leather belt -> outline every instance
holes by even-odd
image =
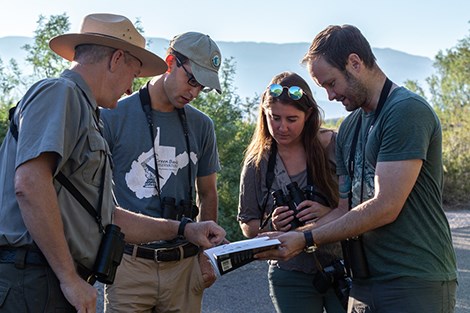
[[[134,255],[141,258],[149,259],[153,260],[157,262],[164,262],[179,261],[185,258],[191,257],[199,253],[199,247],[191,243],[187,243],[178,247],[164,248],[160,248],[154,249],[136,245],[126,244],[124,252],[129,255]]]
[[[38,250],[33,249],[29,246],[19,247],[4,246],[0,246],[0,263],[14,263],[16,268],[23,268],[27,265],[49,266],[48,262],[42,253]]]

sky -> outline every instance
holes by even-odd
[[[0,37],[13,36],[22,36],[33,37],[39,15],[49,16],[66,13],[71,23],[70,32],[78,32],[84,16],[91,13],[112,13],[124,15],[134,22],[139,19],[144,29],[146,37],[156,37],[171,39],[174,35],[188,31],[198,31],[208,34],[216,41],[245,41],[283,43],[311,42],[315,35],[327,26],[333,24],[353,24],[359,28],[374,48],[390,48],[433,59],[439,51],[445,51],[453,47],[470,32],[470,0],[327,0],[323,1],[311,0],[230,0],[180,0],[172,1],[150,0],[82,0],[78,1],[50,0],[23,0],[19,2],[7,0],[2,2],[2,8],[0,12]]]

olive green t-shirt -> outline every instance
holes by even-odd
[[[401,87],[394,90],[387,99],[373,127],[371,125],[375,112],[365,113],[361,110],[357,110],[349,115],[341,125],[337,141],[337,175],[349,175],[348,168],[351,145],[358,121],[362,118],[362,123],[356,149],[354,175],[352,182],[353,199],[352,208],[360,203],[360,193],[363,189],[363,202],[374,196],[374,176],[377,163],[417,159],[424,161],[416,182],[397,219],[391,223],[363,234],[364,248],[372,280],[385,280],[401,277],[414,277],[426,280],[437,281],[453,280],[457,277],[456,258],[452,243],[450,228],[442,206],[442,189],[443,177],[442,154],[442,136],[440,123],[434,111],[424,99]],[[365,160],[364,173],[362,173],[364,159]]]

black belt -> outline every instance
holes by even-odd
[[[0,246],[0,263],[14,263],[16,268],[23,268],[27,265],[32,265],[47,266],[49,265],[46,259],[42,253],[38,250],[32,248],[28,246],[20,247],[10,247]]]
[[[135,256],[142,258],[154,260],[157,262],[162,262],[179,261],[185,258],[193,256],[199,253],[199,247],[191,243],[187,243],[181,246],[168,248],[160,248],[154,249],[136,245],[126,244],[124,252],[129,255],[134,255],[134,249],[136,249]]]

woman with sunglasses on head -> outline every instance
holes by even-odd
[[[306,223],[314,222],[338,206],[338,187],[335,172],[335,159],[334,152],[336,135],[333,131],[319,128],[322,121],[320,111],[305,80],[295,73],[283,72],[274,77],[261,98],[257,123],[252,140],[247,149],[241,175],[239,204],[237,217],[244,236],[251,238],[265,231],[290,231]],[[334,276],[339,276],[342,269],[337,266],[333,272],[328,272],[329,267],[342,257],[340,242],[324,246],[312,253],[303,252],[289,261],[269,261],[270,266],[268,274],[271,298],[277,312],[295,312],[322,313],[325,308],[327,313],[345,312],[330,279]],[[280,203],[283,197],[288,199],[293,197],[289,204]],[[296,200],[295,189],[301,198]],[[303,201],[302,195],[309,199]]]

